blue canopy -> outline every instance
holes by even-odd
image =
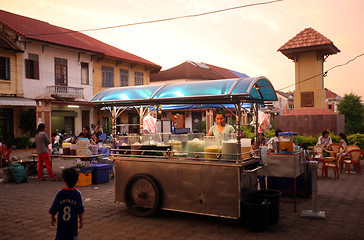
[[[241,78],[233,79],[211,80],[188,82],[181,82],[159,85],[149,85],[111,88],[103,90],[96,94],[89,102],[99,103],[105,105],[122,105],[127,106],[139,104],[145,105],[164,104],[217,104],[232,104],[242,102],[256,102],[263,103],[266,101],[276,101],[277,97],[274,89],[270,81],[264,77],[259,77],[255,78]]]

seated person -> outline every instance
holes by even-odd
[[[260,147],[263,146],[267,146],[268,141],[266,137],[265,138],[264,133],[259,133],[258,136],[258,142]]]
[[[91,139],[91,137],[90,128],[88,126],[84,126],[81,133],[77,136],[77,140],[79,138],[86,138]]]
[[[326,150],[331,143],[332,145],[332,140],[330,136],[329,137],[329,132],[327,131],[323,131],[322,133],[322,137],[321,135],[318,140],[317,145],[322,145]]]

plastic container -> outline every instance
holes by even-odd
[[[269,213],[269,215],[268,220],[269,224],[275,224],[279,222],[279,217],[280,201],[280,197],[281,193],[279,191],[273,190],[259,190],[253,192],[253,198],[257,199],[258,200],[263,201],[266,199],[270,202]]]
[[[98,145],[91,145],[91,150],[92,154],[95,154],[93,155],[98,154]]]
[[[109,177],[110,169],[112,166],[111,164],[107,164],[93,163],[92,180],[92,184],[96,184],[105,183],[109,182]]]
[[[71,145],[71,143],[62,143],[63,155],[71,155],[70,151]]]
[[[222,135],[221,146],[222,159],[237,160],[237,142],[236,133],[225,133]]]
[[[70,155],[76,155],[76,144],[71,144],[70,149]]]
[[[204,134],[202,133],[191,133],[187,134],[187,148],[188,156],[193,157],[198,157],[202,158],[203,156],[203,154],[197,154],[200,152],[204,152]]]
[[[213,154],[204,154],[204,158],[218,159],[218,156],[220,152],[220,148],[219,143],[216,137],[214,136],[206,136],[204,140],[205,140],[204,151],[204,152],[208,152]]]
[[[297,133],[289,132],[281,132],[278,134],[279,138],[279,153],[284,154],[292,154],[294,153],[293,148],[293,137],[297,135]]]
[[[187,148],[187,134],[175,134],[171,135],[171,143],[172,151],[177,152],[185,152]]]
[[[243,200],[243,219],[246,226],[250,231],[258,232],[262,232],[267,230],[269,221],[269,210],[270,202],[267,200],[261,200],[253,198],[251,198]]]
[[[90,172],[88,173],[79,173],[79,177],[77,182],[76,185],[77,186],[86,186],[91,185],[92,181],[92,173]]]
[[[251,145],[251,139],[249,138],[242,138],[241,141],[241,153],[242,159],[250,158],[251,156],[250,157]]]

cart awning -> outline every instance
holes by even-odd
[[[89,102],[99,103],[103,105],[120,105],[127,106],[139,104],[145,105],[160,104],[196,104],[194,103],[207,104],[215,103],[224,104],[232,104],[242,102],[253,102],[276,101],[277,97],[274,88],[269,80],[264,77],[259,77],[255,78],[244,78],[230,79],[199,81],[193,82],[173,83],[158,85],[149,85],[126,87],[111,88],[103,90],[96,94]]]

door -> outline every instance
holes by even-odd
[[[90,116],[90,112],[86,110],[82,110],[82,127],[86,126],[90,126],[90,120],[89,122]]]
[[[74,128],[74,117],[64,117],[64,125],[65,131],[67,135],[67,136],[74,135],[75,135]]]
[[[192,130],[193,132],[197,132],[198,130],[198,124],[202,119],[202,112],[192,112]]]

